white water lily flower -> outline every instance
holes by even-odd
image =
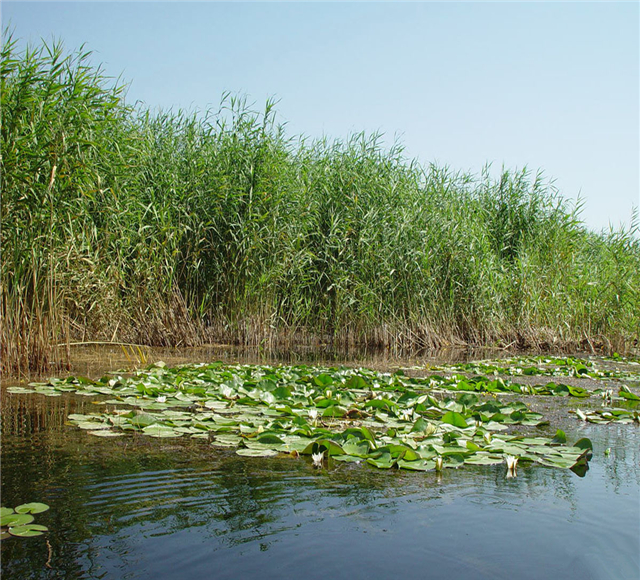
[[[518,461],[518,457],[513,456],[509,455],[505,455],[507,456],[505,457],[509,474],[514,475],[515,475]]]
[[[426,435],[427,436],[431,435],[436,432],[437,428],[433,423],[428,423],[427,427],[425,431]]]
[[[441,456],[437,456],[435,459],[436,471],[442,471],[443,467],[443,459]]]
[[[484,441],[488,444],[490,444],[492,439],[492,434],[489,432],[485,432],[483,435],[483,437]]]
[[[309,409],[308,414],[311,419],[315,421],[316,420],[318,416],[318,412],[317,409]]]
[[[161,403],[165,403],[167,401],[167,397],[165,396],[161,396],[157,397],[157,402]]]
[[[602,398],[604,399],[603,404],[612,403],[613,394],[613,390],[611,389],[607,389],[601,393]]]
[[[414,410],[403,410],[401,414],[400,419],[407,421],[409,421],[412,419],[413,411]]]
[[[312,456],[313,463],[314,467],[321,467],[324,455],[324,451],[323,451],[319,453],[313,453]]]

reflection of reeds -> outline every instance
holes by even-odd
[[[121,85],[110,85],[82,52],[66,56],[59,45],[17,53],[15,42],[7,35],[2,52],[2,260],[1,264],[2,368],[8,370],[40,369],[65,360],[67,349],[52,350],[52,344],[91,340],[167,346],[190,346],[215,339],[264,348],[301,343],[350,347],[355,344],[429,348],[460,345],[580,346],[627,350],[640,333],[640,244],[633,229],[599,235],[588,232],[547,181],[526,171],[504,171],[496,177],[488,169],[477,177],[407,161],[398,145],[385,149],[378,135],[356,134],[343,141],[293,141],[276,122],[272,101],[258,114],[241,98],[225,95],[219,111],[201,115],[172,112],[155,113],[126,106]]]

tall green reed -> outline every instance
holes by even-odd
[[[192,345],[215,339],[250,344],[320,341],[431,348],[451,344],[632,348],[639,332],[640,253],[637,218],[630,229],[597,234],[588,230],[547,179],[526,170],[471,175],[406,159],[400,144],[385,145],[381,135],[353,134],[343,140],[293,138],[277,122],[274,101],[257,112],[245,98],[225,94],[218,108],[201,113],[151,110],[126,105],[124,86],[106,78],[85,50],[67,54],[59,44],[20,51],[9,34],[2,50],[2,263],[2,365],[9,371],[37,369],[65,359],[57,345],[74,340],[118,341],[162,345]]]

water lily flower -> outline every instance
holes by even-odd
[[[405,421],[410,421],[412,418],[413,412],[412,408],[411,410],[403,410],[399,418]]]
[[[488,444],[490,444],[492,439],[492,434],[489,432],[485,432],[483,435],[483,437],[484,441]]]
[[[157,397],[157,402],[161,403],[165,403],[167,401],[167,397],[165,396],[161,396]]]
[[[508,472],[508,476],[512,476],[516,475],[516,470],[518,461],[518,457],[512,456],[507,454],[505,458],[506,460]]]
[[[604,391],[603,391],[601,395],[603,399],[603,404],[612,403],[613,394],[613,390],[612,389],[608,389]]]
[[[436,472],[437,471],[442,471],[443,467],[443,459],[441,456],[437,456],[435,459]]]
[[[323,451],[319,453],[314,453],[312,454],[313,466],[318,468],[322,466],[322,463],[324,455],[324,451]]]
[[[308,412],[309,417],[313,420],[315,421],[316,420],[318,416],[318,412],[317,409],[310,409]]]

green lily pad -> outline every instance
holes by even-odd
[[[464,428],[469,427],[464,417],[460,413],[452,411],[449,411],[443,416],[441,420],[443,423],[447,423],[453,425],[457,427]]]
[[[48,529],[46,526],[35,524],[28,524],[30,525],[25,525],[13,527],[10,527],[8,531],[12,536],[23,537],[32,537],[42,535],[43,532],[48,531]]]
[[[147,426],[142,429],[142,432],[146,435],[157,438],[164,438],[181,437],[183,433],[176,432],[173,428],[157,424],[153,424]]]
[[[143,413],[140,413],[130,418],[130,424],[137,427],[145,428],[154,424],[158,422],[157,418],[152,415]]]
[[[552,441],[552,443],[563,444],[565,444],[567,440],[565,432],[559,429],[558,429]]]
[[[451,454],[443,457],[443,463],[444,467],[448,467],[455,468],[462,466],[464,464],[465,460],[464,456],[460,454]]]
[[[90,435],[106,438],[117,437],[123,436],[125,433],[115,432],[108,429],[98,430],[88,431],[86,432]]]
[[[328,456],[337,455],[343,455],[345,454],[341,446],[333,441],[326,439],[319,439],[319,440],[309,444],[302,452],[302,454],[307,455],[311,455],[315,453],[319,453],[325,450]]]
[[[378,458],[368,458],[366,462],[380,469],[389,469],[395,465],[396,465],[397,460],[393,459],[389,452],[381,454]]]
[[[237,447],[241,442],[241,438],[235,435],[216,435],[212,444],[217,446],[230,447]]]
[[[619,392],[619,396],[628,400],[636,401],[640,401],[640,396],[639,396],[631,391],[627,386],[624,385],[620,387]]]
[[[334,461],[344,462],[359,463],[363,461],[363,458],[361,457],[349,455],[336,455],[331,457]]]
[[[503,463],[504,461],[503,457],[483,453],[479,453],[474,455],[468,456],[464,458],[464,463],[472,465],[495,465]]]
[[[398,467],[408,470],[415,471],[423,471],[423,472],[435,470],[436,466],[435,462],[431,460],[423,459],[418,460],[414,461],[406,461],[402,459],[398,461]]]
[[[588,449],[589,450],[593,450],[593,445],[589,438],[580,438],[573,446],[584,450]]]
[[[40,513],[48,510],[50,508],[47,504],[35,502],[20,505],[15,508],[15,512],[21,514],[29,513],[34,514]]]
[[[29,394],[37,392],[33,389],[26,389],[28,388],[13,386],[15,387],[9,387],[6,389],[8,393],[19,394]]]
[[[107,429],[107,430],[111,427],[108,424],[96,421],[89,422],[85,422],[77,423],[76,426],[77,427],[84,430],[93,431]]]
[[[34,521],[34,516],[27,514],[8,514],[0,518],[0,526],[7,526],[12,527],[25,525],[30,523]]]
[[[274,450],[270,449],[265,449],[243,448],[236,450],[236,454],[241,456],[254,457],[265,457],[274,456],[278,454],[278,452]]]

